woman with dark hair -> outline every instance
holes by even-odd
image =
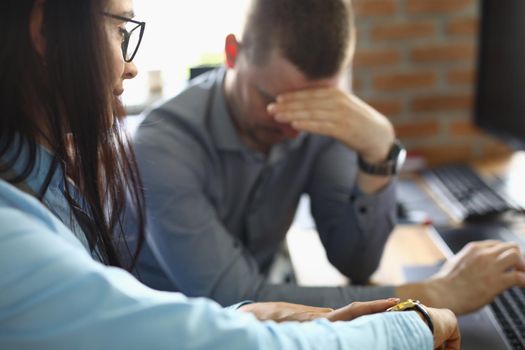
[[[132,78],[138,73],[133,63],[107,59],[107,53],[113,49],[106,41],[106,28],[98,18],[104,13],[104,1],[36,1],[37,10],[32,10],[34,1],[2,1],[2,14],[10,14],[0,24],[2,35],[0,62],[2,68],[0,72],[2,117],[0,121],[0,172],[14,185],[25,183],[48,208],[72,228],[97,260],[115,266],[122,266],[123,262],[115,248],[114,233],[121,239],[121,219],[127,193],[130,197],[138,219],[139,247],[144,236],[143,195],[133,155],[120,129],[119,119],[123,118],[123,109],[117,97],[123,91],[122,80]],[[64,197],[70,210],[63,211]],[[31,11],[33,20],[30,24],[28,15]],[[109,33],[119,39],[120,33]],[[12,176],[4,175],[10,168]],[[111,23],[120,21],[110,17]]]
[[[117,97],[123,92],[123,81],[138,74],[132,60],[140,44],[145,23],[133,20],[132,0],[2,0],[0,6],[4,19],[0,23],[0,101],[2,109],[0,119],[0,349],[115,349],[165,349],[180,348],[203,349],[290,349],[311,348],[334,349],[390,348],[429,349],[448,340],[451,349],[458,347],[459,338],[456,319],[450,311],[414,306],[419,312],[392,312],[363,317],[351,322],[328,322],[381,311],[396,302],[391,300],[357,304],[336,311],[279,303],[245,305],[246,309],[262,319],[290,320],[299,321],[320,318],[314,322],[281,324],[257,321],[253,316],[233,310],[225,310],[209,300],[185,298],[182,294],[158,292],[145,287],[120,267],[131,268],[144,236],[144,198],[132,151],[120,128],[123,109]],[[139,242],[133,251],[126,246],[121,223],[126,198],[130,199],[130,209],[138,219]]]

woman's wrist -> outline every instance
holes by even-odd
[[[426,307],[419,303],[416,303],[413,309],[412,310],[416,311],[427,325],[431,332],[433,336],[434,334],[434,327],[432,319],[429,313],[426,308]]]
[[[387,311],[416,311],[427,325],[434,336],[434,327],[432,319],[426,307],[421,304],[418,300],[407,299],[407,300],[401,302],[386,310]]]

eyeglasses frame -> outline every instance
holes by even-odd
[[[124,61],[128,63],[132,62],[134,58],[137,53],[142,41],[143,35],[145,30],[146,22],[137,21],[127,17],[112,14],[108,13],[104,13],[105,16],[122,21],[136,24],[138,25],[129,32],[125,31],[125,39],[122,44],[122,52]],[[126,58],[126,53],[128,48],[129,42],[131,35],[138,28],[140,28],[139,40],[137,45],[135,49],[130,58]]]

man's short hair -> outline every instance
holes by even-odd
[[[347,59],[352,38],[353,18],[351,6],[351,0],[252,0],[242,38],[242,49],[252,63],[259,64],[265,63],[272,51],[276,49],[310,79],[317,79],[330,77],[338,73]]]

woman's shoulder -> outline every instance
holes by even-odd
[[[47,230],[65,238],[75,244],[80,244],[71,232],[41,203],[35,198],[27,194],[5,181],[0,180],[0,237],[5,238],[12,233],[19,234],[24,232],[30,234],[36,234],[40,231]]]

